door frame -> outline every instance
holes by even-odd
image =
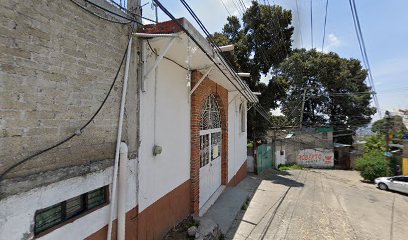
[[[190,170],[191,192],[191,203],[190,210],[192,214],[198,216],[199,214],[199,181],[200,159],[200,122],[202,107],[208,97],[212,94],[215,98],[218,105],[221,119],[221,133],[222,137],[221,162],[221,185],[226,185],[228,181],[228,155],[227,157],[228,149],[228,91],[220,85],[211,80],[207,77],[199,85],[191,96],[191,161]],[[198,82],[203,74],[196,70],[191,73],[191,87],[194,87]]]

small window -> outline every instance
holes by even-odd
[[[103,187],[83,194],[73,198],[67,200],[46,208],[36,211],[35,216],[35,225],[34,229],[35,235],[37,235],[57,226],[61,225],[65,222],[74,218],[80,215],[80,214],[84,214],[98,207],[107,203],[108,201],[107,192],[108,194],[108,185]]]
[[[323,140],[324,139],[328,139],[328,133],[327,132],[323,132],[322,135]]]
[[[246,130],[246,114],[245,107],[243,103],[241,103],[239,108],[240,120],[240,130],[241,132],[245,132]]]

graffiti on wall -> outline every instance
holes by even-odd
[[[334,165],[334,154],[332,150],[322,149],[323,148],[318,148],[316,149],[308,149],[300,150],[297,156],[297,164],[304,166],[315,167],[333,167]]]

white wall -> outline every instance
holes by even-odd
[[[246,109],[246,102],[242,96],[237,96],[238,92],[229,92],[228,97],[229,106],[228,107],[228,181],[230,181],[237,172],[242,165],[247,159],[247,131],[241,133],[240,124],[240,116],[239,107],[242,102],[244,102],[245,110],[245,114],[247,113]]]
[[[190,150],[191,146],[190,125],[190,106],[187,82],[187,72],[183,69],[163,58],[159,66],[157,78],[157,94],[156,117],[155,113],[155,71],[152,72],[145,81],[146,91],[140,94],[141,105],[140,110],[140,134],[141,144],[139,150],[140,165],[139,178],[139,210],[140,212],[163,196],[183,183],[190,178]],[[162,146],[163,150],[160,155],[153,156],[152,149],[155,144]],[[147,68],[153,64],[150,58]]]
[[[85,176],[77,177],[65,180],[43,187],[33,189],[27,192],[5,198],[0,201],[0,239],[5,239],[9,240],[18,239],[30,239],[33,237],[34,219],[35,211],[40,209],[45,208],[104,186],[110,184],[112,179],[112,166],[102,171],[93,173]],[[83,239],[107,225],[110,207],[110,204],[106,206],[90,213],[45,235],[39,239]],[[136,190],[136,168],[137,160],[130,160],[128,167],[128,179],[127,212],[137,205]]]

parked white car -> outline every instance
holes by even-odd
[[[408,193],[408,176],[396,176],[392,177],[384,177],[376,178],[375,180],[375,184],[382,190],[392,190],[405,193]]]

